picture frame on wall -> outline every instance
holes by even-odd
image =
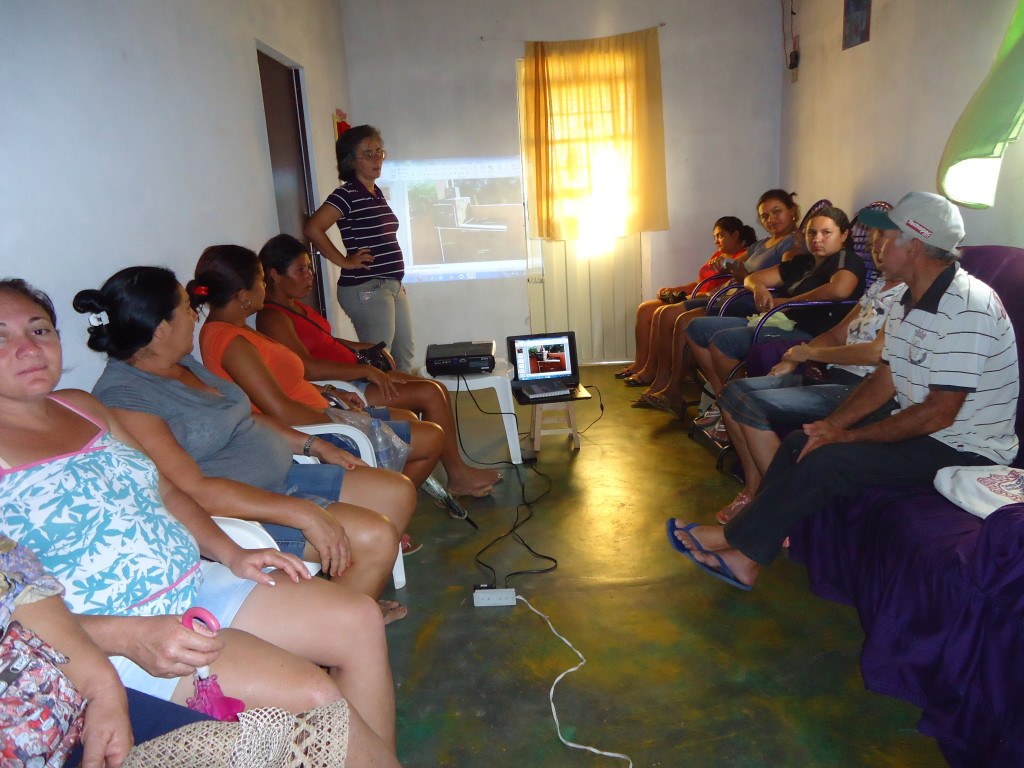
[[[870,40],[871,0],[844,0],[843,51]]]

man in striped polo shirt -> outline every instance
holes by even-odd
[[[684,525],[673,519],[668,528],[672,543],[709,573],[745,590],[756,581],[761,566],[771,564],[792,524],[816,512],[835,496],[853,496],[869,485],[907,486],[932,484],[935,473],[944,466],[1006,464],[1015,458],[1019,444],[1014,430],[1018,393],[1017,351],[1012,327],[996,292],[958,267],[956,247],[965,234],[958,208],[944,198],[930,193],[910,192],[889,212],[863,209],[860,221],[881,231],[883,256],[888,275],[905,282],[906,289],[893,305],[886,322],[882,363],[829,417],[787,437],[768,470],[758,495],[724,527]],[[879,411],[894,395],[899,406],[894,412]]]

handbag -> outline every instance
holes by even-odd
[[[359,364],[371,366],[385,372],[389,372],[393,369],[384,351],[386,346],[385,342],[379,342],[375,345],[369,348],[359,349],[354,348],[339,339],[335,339],[340,343],[356,355]]]
[[[59,668],[59,664],[67,663],[67,658],[17,621],[11,621],[0,643],[0,763],[11,768],[42,765],[62,765],[81,735],[85,701],[73,684]]]

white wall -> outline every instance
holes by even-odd
[[[389,151],[395,160],[518,155],[515,59],[523,57],[525,41],[590,38],[638,30],[664,23],[660,30],[671,230],[652,235],[651,287],[688,281],[712,251],[711,229],[716,218],[732,213],[754,224],[754,203],[761,192],[778,184],[781,46],[778,3],[743,0],[648,0],[634,4],[610,0],[406,0],[340,0],[351,98],[350,123],[371,123],[382,130]],[[452,341],[458,338],[496,338],[528,328],[526,282],[482,281],[409,286],[421,353],[428,341]],[[326,174],[321,175],[323,195],[329,191]]]
[[[101,357],[85,348],[85,320],[69,307],[75,291],[97,286],[116,270],[132,264],[164,264],[187,278],[204,246],[228,242],[257,248],[278,229],[256,57],[257,40],[305,68],[314,150],[321,175],[334,179],[332,114],[347,98],[339,7],[334,0],[234,0],[230,3],[201,0],[88,0],[4,0],[0,15],[0,274],[27,278],[53,295],[63,334],[67,372],[63,385],[89,388],[102,368]]]
[[[797,189],[805,203],[826,196],[849,212],[875,199],[895,201],[911,188],[937,192],[937,167],[947,139],[962,110],[987,74],[1018,0],[874,0],[869,42],[845,51],[841,50],[843,3],[817,0],[799,4],[798,30],[803,54],[796,82],[784,81],[783,175],[789,188]],[[965,244],[988,243],[1018,245],[1024,243],[1024,219],[1019,215],[1024,199],[1024,146],[1013,144],[1006,154],[995,206],[986,212],[963,209],[967,233]]]

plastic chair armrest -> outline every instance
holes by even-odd
[[[338,434],[346,437],[355,444],[363,461],[373,467],[377,466],[374,450],[368,437],[358,429],[349,425],[330,422],[321,424],[297,426],[293,428],[308,435]],[[315,457],[310,457],[299,455],[293,455],[293,459],[299,463],[318,463]]]
[[[212,516],[213,521],[237,544],[244,549],[280,549],[277,543],[259,522],[226,517]],[[321,569],[320,564],[307,561],[303,561],[311,575],[316,575]]]

